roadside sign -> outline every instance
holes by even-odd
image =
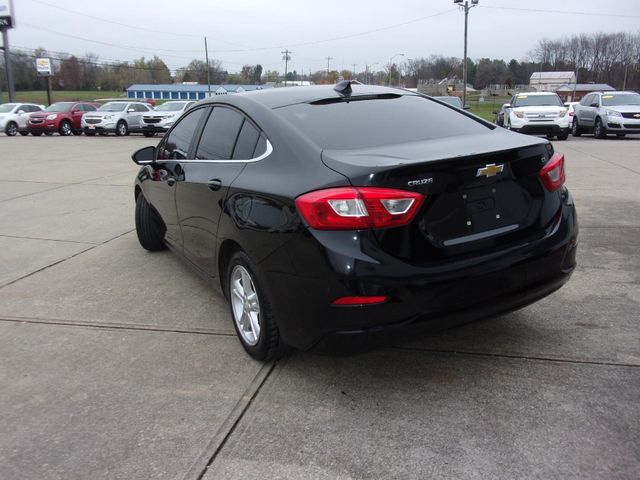
[[[51,60],[48,58],[36,58],[36,68],[38,76],[51,76],[52,72],[51,65]]]
[[[0,30],[5,30],[11,28],[15,26],[13,15],[13,0],[0,0]]]

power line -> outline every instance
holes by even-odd
[[[588,16],[609,17],[634,18],[640,18],[640,16],[636,15],[605,13],[578,11],[556,10],[538,9],[518,7],[495,6],[477,5],[484,9],[490,9],[507,10],[528,12],[543,13],[564,14]]]
[[[155,30],[144,27],[131,25],[95,16],[49,3],[41,0],[30,0],[33,2],[43,5],[62,11],[74,14],[106,23],[112,24],[136,30],[137,31],[144,31],[152,33],[157,33],[165,35],[169,35],[196,38],[200,38],[202,35]],[[234,46],[245,48],[252,48],[245,45],[230,42],[216,38],[207,35],[208,37],[221,43],[225,43]]]

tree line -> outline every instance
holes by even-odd
[[[627,88],[640,89],[640,33],[600,33],[576,35],[555,40],[541,39],[524,61],[482,58],[474,60],[468,59],[468,82],[480,90],[492,84],[509,85],[527,85],[532,73],[538,71],[576,71],[579,83],[607,83],[617,88],[622,88],[626,74]],[[196,59],[172,73],[161,57],[141,58],[132,61],[104,62],[96,55],[89,53],[83,56],[50,54],[44,49],[37,49],[33,52],[13,51],[11,57],[15,88],[19,90],[37,90],[43,88],[43,80],[35,75],[35,57],[51,57],[54,72],[53,89],[76,90],[123,90],[133,83],[150,83],[195,82],[206,84],[209,77],[212,84],[254,84],[285,81],[282,74],[275,70],[264,70],[260,64],[243,66],[239,72],[227,72],[219,60],[211,60],[208,72],[206,62]],[[338,78],[356,79],[365,83],[402,85],[415,88],[419,82],[462,78],[462,58],[433,55],[426,58],[409,59],[405,62],[389,64],[376,71],[362,70],[358,72],[333,70],[328,72],[324,69],[306,73],[288,72],[286,81],[304,80],[316,83],[334,83]]]

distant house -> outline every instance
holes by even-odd
[[[575,101],[579,101],[587,94],[591,92],[598,91],[606,92],[607,91],[615,91],[615,88],[607,84],[585,83],[587,84],[567,84],[560,87],[555,92],[566,102]]]
[[[529,87],[534,91],[541,92],[547,91],[554,92],[563,85],[575,84],[578,81],[574,72],[535,72],[531,75]]]
[[[273,88],[267,85],[239,85],[235,84],[213,85],[209,86],[195,83],[187,83],[185,84],[134,84],[127,88],[127,97],[131,98],[165,100],[198,100],[206,98],[211,91],[211,96],[218,95],[223,95],[261,89]]]

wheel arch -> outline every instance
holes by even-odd
[[[228,294],[225,279],[225,274],[231,257],[237,252],[243,250],[239,243],[232,239],[225,239],[219,247],[217,258],[218,259],[217,266],[221,290],[226,298],[228,298]]]

